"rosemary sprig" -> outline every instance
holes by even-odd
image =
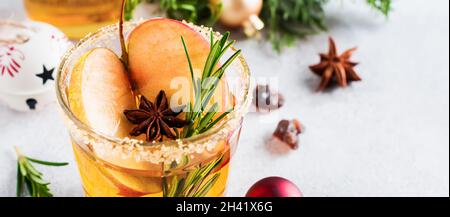
[[[163,197],[204,197],[214,185],[217,181],[221,173],[217,173],[208,179],[207,179],[212,173],[218,169],[222,162],[223,155],[204,166],[199,166],[195,169],[185,174],[183,178],[179,176],[174,176],[170,177],[170,182],[168,177],[163,177]]]
[[[236,42],[234,41],[228,42],[229,32],[225,33],[219,40],[214,41],[214,36],[212,31],[209,39],[211,45],[209,54],[207,58],[200,78],[196,78],[187,46],[183,37],[181,35],[181,40],[184,48],[188,63],[190,74],[194,89],[195,100],[188,104],[189,110],[186,114],[185,120],[191,123],[183,129],[182,133],[184,138],[190,137],[205,132],[211,128],[230,113],[232,109],[225,112],[215,118],[220,107],[218,103],[208,106],[212,97],[215,92],[219,82],[223,76],[226,70],[231,64],[240,54],[241,50],[234,52],[219,68],[219,62],[228,49]],[[182,176],[178,176],[164,177],[162,181],[163,185],[163,197],[201,197],[205,196],[218,180],[220,173],[215,174],[208,178],[222,163],[223,155],[204,166],[199,166],[195,169]],[[189,159],[186,155],[185,163],[189,162]]]
[[[211,32],[211,45],[210,52],[206,60],[205,65],[200,78],[195,78],[195,76],[187,46],[183,37],[181,37],[189,65],[191,77],[193,83],[195,100],[188,105],[189,110],[186,115],[186,120],[191,122],[183,131],[183,137],[185,138],[200,134],[212,128],[217,123],[232,111],[232,109],[225,112],[215,119],[214,119],[220,107],[218,103],[215,103],[208,108],[208,105],[211,99],[214,94],[220,80],[224,76],[225,71],[240,54],[241,50],[237,51],[219,67],[218,67],[220,59],[225,53],[236,41],[227,42],[230,35],[230,32],[225,33],[220,39],[214,42],[213,32]]]
[[[43,174],[34,168],[34,167],[30,162],[48,166],[65,166],[69,164],[67,163],[51,162],[39,160],[25,156],[25,155],[21,154],[20,150],[16,147],[16,153],[18,158],[17,169],[18,170],[17,175],[17,183],[16,196],[19,197],[23,195],[24,189],[24,185],[25,185],[31,197],[51,197],[53,196],[48,187],[50,183],[43,180]]]

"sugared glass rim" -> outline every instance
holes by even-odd
[[[94,33],[90,33],[73,46],[63,55],[57,72],[56,85],[57,100],[64,113],[79,129],[95,136],[99,139],[109,142],[117,144],[117,143],[122,144],[132,140],[128,138],[121,138],[110,136],[100,132],[86,124],[73,114],[68,104],[68,101],[63,98],[63,94],[61,86],[64,78],[62,76],[67,67],[72,54],[80,47],[87,43],[89,43],[92,38],[112,32],[118,31],[119,26],[117,23],[112,25],[106,26]],[[242,118],[247,112],[252,99],[250,92],[251,80],[250,70],[242,54],[237,57],[238,62],[244,71],[240,73],[246,74],[246,80],[245,85],[242,90],[244,91],[243,98],[237,101],[242,103],[237,104],[233,111],[222,121],[217,124],[211,129],[204,133],[187,138],[180,139],[160,142],[154,142],[140,141],[140,145],[145,146],[149,146],[153,148],[158,149],[164,146],[176,145],[182,143],[186,144],[195,143],[212,137],[221,131],[226,125],[231,124],[232,121]],[[182,21],[197,31],[206,31],[210,32],[210,28],[202,26],[198,26]],[[143,22],[143,20],[137,21],[125,22],[125,25],[137,25]],[[231,50],[234,51],[238,51],[232,45]],[[220,33],[214,32],[216,35]]]

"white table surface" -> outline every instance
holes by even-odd
[[[368,8],[360,1],[347,1],[333,1],[327,7],[330,28],[328,32],[309,37],[298,45],[278,55],[271,51],[270,44],[251,40],[239,41],[238,47],[242,48],[255,77],[270,76],[278,77],[280,88],[287,100],[286,105],[278,112],[267,115],[250,114],[246,119],[239,147],[233,161],[228,190],[228,196],[243,196],[248,188],[260,178],[277,175],[292,179],[307,196],[449,196],[449,2],[445,0],[394,0],[394,11],[388,20]],[[40,168],[51,182],[51,188],[56,196],[83,196],[80,180],[66,131],[55,104],[49,106],[43,111],[35,113],[21,113],[10,110],[0,102],[0,196],[15,196],[16,160],[13,146],[18,145],[26,154],[44,159],[70,162],[70,166],[63,168]],[[332,35],[341,49],[359,45],[359,50],[353,58],[361,62],[357,69],[364,81],[346,88],[320,94],[313,91],[320,80],[308,70],[307,66],[318,61],[317,53],[327,50],[326,40],[328,35]],[[264,144],[273,131],[278,119],[298,117],[308,129],[301,137],[300,149],[284,154],[279,154],[269,151]],[[1,18],[10,17],[20,19],[24,17],[22,1],[14,0],[1,0],[0,4]]]

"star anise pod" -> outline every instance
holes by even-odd
[[[310,69],[316,74],[322,77],[322,80],[318,88],[318,91],[323,91],[332,81],[336,81],[340,87],[346,87],[350,81],[360,81],[361,79],[353,68],[359,63],[353,62],[350,60],[351,56],[356,49],[354,48],[347,50],[339,56],[337,53],[337,49],[334,40],[330,36],[329,41],[329,50],[328,54],[320,54],[321,59],[320,63],[316,65],[310,66]]]
[[[142,134],[146,134],[146,141],[162,141],[164,136],[171,139],[176,139],[177,137],[174,128],[181,128],[189,124],[189,122],[176,117],[181,113],[184,108],[184,106],[172,110],[169,105],[165,91],[160,91],[156,98],[154,103],[151,102],[142,95],[140,99],[139,109],[131,110],[125,110],[124,113],[127,119],[133,124],[137,125],[130,133],[131,136],[138,136]]]

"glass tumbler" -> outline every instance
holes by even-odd
[[[228,83],[230,93],[234,100],[234,110],[224,119],[207,132],[190,138],[156,143],[145,142],[127,138],[115,138],[98,132],[82,122],[74,115],[69,104],[67,87],[70,83],[70,76],[75,64],[84,53],[93,48],[100,47],[108,48],[121,56],[118,29],[118,25],[110,25],[86,37],[66,53],[59,68],[57,78],[57,97],[67,127],[70,133],[71,143],[77,162],[84,190],[86,196],[100,196],[104,197],[121,196],[138,197],[142,196],[159,197],[183,197],[224,196],[227,184],[230,162],[239,140],[242,122],[251,102],[250,85],[250,72],[244,59],[241,55],[232,63],[225,73]],[[210,29],[209,29],[187,24],[209,39]],[[125,35],[135,28],[140,22],[129,22],[124,24]],[[227,52],[224,58],[231,55],[234,48]],[[220,35],[215,32],[216,40]]]

